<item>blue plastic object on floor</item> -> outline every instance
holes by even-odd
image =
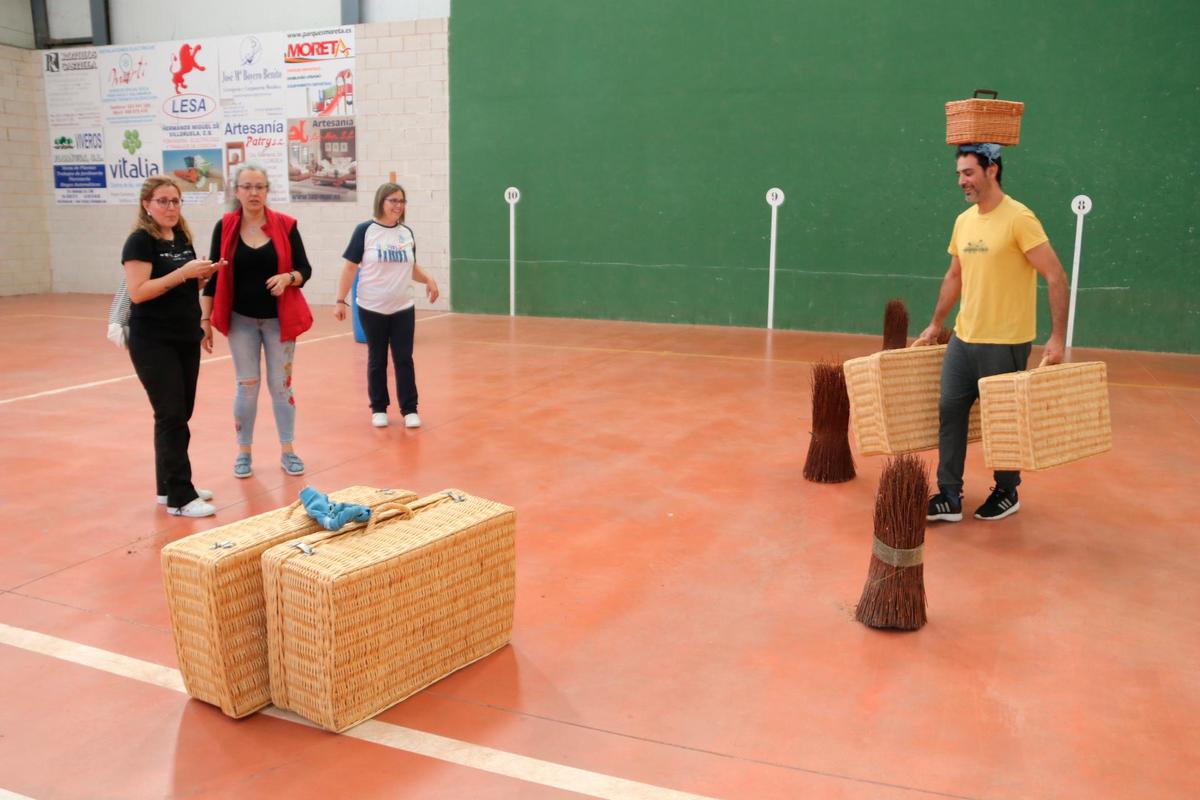
[[[336,531],[350,522],[363,522],[368,520],[370,516],[370,509],[366,506],[336,502],[331,502],[328,496],[311,487],[305,487],[300,493],[300,498],[309,516],[320,523],[327,530]]]
[[[351,293],[350,309],[355,340],[359,343],[366,343],[367,340],[365,332],[362,327],[359,314],[359,308],[357,305],[357,296],[358,274],[356,273]]]

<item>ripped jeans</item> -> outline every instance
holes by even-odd
[[[260,319],[244,316],[233,312],[231,316],[228,340],[237,379],[237,389],[233,409],[238,445],[246,446],[252,445],[257,408],[261,370],[260,353],[265,353],[268,387],[272,403],[280,444],[289,444],[294,440],[295,404],[292,388],[292,377],[295,340],[280,342],[280,324],[278,318]]]

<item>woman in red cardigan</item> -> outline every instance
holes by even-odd
[[[226,262],[204,289],[201,326],[210,346],[214,327],[228,337],[237,379],[234,416],[238,447],[233,474],[241,479],[252,475],[251,452],[263,355],[281,450],[281,467],[290,475],[304,474],[304,463],[294,451],[295,403],[291,382],[296,338],[311,327],[312,315],[300,289],[312,275],[295,219],[267,208],[268,179],[264,168],[246,162],[235,172],[235,210],[225,214],[214,228],[211,246],[212,259]]]

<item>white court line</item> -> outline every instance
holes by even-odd
[[[136,374],[129,374],[123,376],[87,383],[59,388],[22,396],[0,400],[0,405],[2,405],[49,396],[116,383],[136,378]],[[299,340],[298,345],[306,345],[353,335],[353,331],[311,339]],[[201,365],[208,364],[231,359],[231,355],[224,355],[201,360]],[[415,322],[422,322],[452,315],[448,313],[443,313],[428,317],[418,318]]]
[[[706,797],[603,774],[470,743],[371,719],[340,735],[493,774],[607,800],[713,800]],[[175,669],[36,632],[0,623],[0,643],[179,692],[186,693],[180,673]],[[313,724],[289,712],[270,707],[261,713],[281,720],[316,728]]]
[[[33,798],[0,788],[0,800],[35,800]]]

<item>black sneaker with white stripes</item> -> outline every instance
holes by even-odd
[[[962,520],[962,496],[951,496],[943,491],[930,498],[927,514],[927,521],[940,521],[957,522]]]
[[[1017,512],[1020,506],[1017,491],[1002,489],[998,487],[993,487],[991,495],[975,512],[975,518],[983,520],[998,520]]]

